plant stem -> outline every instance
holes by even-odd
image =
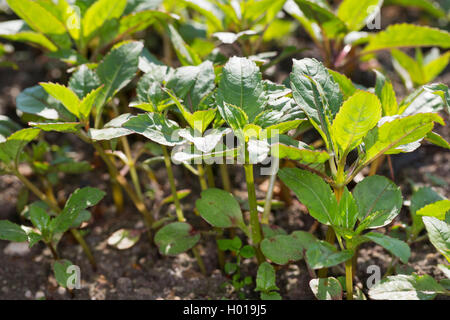
[[[54,202],[49,198],[42,192],[29,180],[24,176],[17,170],[15,170],[14,173],[23,184],[31,191],[41,200],[45,202],[56,214],[59,214],[61,211],[57,203]],[[79,232],[75,229],[70,229],[70,232],[81,246],[89,261],[94,269],[96,269],[96,262],[89,247]],[[55,250],[56,253],[56,249]]]
[[[208,185],[210,188],[214,188],[215,186],[215,182],[213,170],[211,165],[206,165],[206,173],[207,177]]]
[[[202,258],[199,252],[197,247],[195,245],[192,249],[193,252],[196,259],[198,265],[200,269],[202,274],[206,276],[206,269]]]
[[[166,169],[168,174],[169,181],[171,189],[172,196],[175,204],[177,217],[180,222],[184,222],[185,218],[183,214],[180,202],[178,197],[176,188],[175,181],[172,169],[170,157],[166,146],[162,145],[162,147]]]
[[[51,252],[54,259],[54,260],[58,260],[60,259],[57,251],[51,242],[47,242],[49,243],[46,243]]]
[[[347,300],[353,300],[353,267],[352,259],[350,259],[345,262],[345,264],[346,282],[347,296]]]
[[[275,169],[275,173],[273,171],[269,181],[268,191],[266,195],[264,210],[261,221],[262,224],[269,224],[269,217],[270,215],[273,196],[274,186],[276,181],[277,173],[279,165],[279,158],[275,157],[273,159],[274,162],[273,165]]]
[[[264,257],[261,252],[259,245],[262,239],[261,228],[258,214],[257,209],[256,194],[254,181],[253,168],[253,164],[246,164],[244,165],[248,195],[248,200],[250,211],[251,238],[256,250],[257,256],[258,264],[260,264],[264,261]]]
[[[228,170],[228,168],[226,164],[220,164],[219,167],[224,190],[231,193],[231,185]]]
[[[208,187],[207,183],[205,179],[205,172],[202,164],[200,164],[197,166],[198,176],[201,188],[202,191],[207,189]]]
[[[130,146],[126,137],[122,137],[121,139],[122,143],[126,156],[128,160],[128,165],[130,168],[130,173],[132,181],[133,184],[137,195],[140,200],[143,200],[143,196],[141,187],[136,169],[135,163],[133,159]]]

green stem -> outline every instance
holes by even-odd
[[[193,252],[196,259],[198,265],[200,269],[202,274],[206,276],[206,269],[202,258],[199,252],[197,247],[195,245],[192,249]]]
[[[226,164],[220,164],[219,167],[224,190],[231,193],[231,184],[229,175],[228,170],[228,168]]]
[[[345,262],[345,264],[346,282],[347,296],[347,300],[353,300],[353,264],[352,259],[350,259]]]
[[[215,182],[213,170],[211,165],[207,165],[206,168],[206,173],[207,177],[208,185],[210,188],[214,188],[215,186]]]
[[[279,158],[274,157],[273,159],[274,159],[273,165],[275,169],[273,173],[270,177],[268,189],[268,191],[266,195],[265,203],[263,215],[261,221],[262,225],[263,224],[269,225],[269,217],[270,215],[273,196],[274,185],[275,185],[279,163]]]
[[[205,172],[202,164],[198,164],[200,165],[197,165],[198,176],[201,188],[202,191],[207,189],[208,187],[208,185],[205,179]]]
[[[163,154],[164,156],[164,160],[166,168],[168,175],[170,185],[173,198],[175,204],[177,217],[180,222],[184,222],[185,218],[183,214],[180,202],[178,197],[176,188],[175,181],[172,169],[170,157],[166,146],[162,145]]]
[[[46,243],[46,244],[50,250],[54,259],[54,260],[58,260],[60,259],[57,251],[51,242],[50,242]]]
[[[143,195],[140,183],[135,164],[135,162],[133,159],[130,146],[126,137],[122,137],[121,139],[125,154],[128,160],[128,165],[130,169],[130,173],[132,180],[133,185],[137,195],[140,200],[143,200]]]

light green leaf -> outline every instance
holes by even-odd
[[[202,63],[201,59],[198,56],[185,42],[181,36],[171,23],[166,26],[165,30],[171,41],[173,45],[178,58],[182,65],[186,66],[191,65],[198,65]]]
[[[263,262],[258,268],[256,280],[256,287],[255,291],[269,292],[273,290],[279,290],[279,289],[276,285],[275,281],[276,279],[276,275],[274,267],[269,263],[267,262]]]
[[[161,228],[156,234],[154,240],[159,249],[160,253],[164,255],[174,256],[190,249],[200,240],[200,234],[195,232],[192,227],[188,224],[183,222],[175,222]]]
[[[337,218],[338,212],[338,204],[334,195],[329,185],[318,176],[305,170],[294,168],[287,168],[279,171],[278,175],[283,182],[294,192],[299,200],[308,208],[310,215],[323,224],[334,224]]]
[[[388,276],[388,277],[372,287],[369,291],[369,298],[376,300],[430,300],[434,298],[436,294],[444,291],[444,288],[440,285],[431,276],[427,275],[420,276],[415,274],[411,275],[404,275]]]
[[[151,25],[160,20],[165,21],[171,20],[173,17],[169,14],[161,11],[153,10],[146,10],[144,11],[136,12],[122,17],[119,22],[118,33],[117,37],[123,37],[127,35],[132,34],[144,30]]]
[[[392,85],[391,81],[387,79],[384,75],[379,72],[375,70],[376,76],[377,76],[376,80],[375,93],[381,101],[382,109],[382,116],[392,116],[398,114],[399,109],[395,92]]]
[[[125,113],[113,119],[105,124],[103,129],[89,129],[89,136],[94,140],[109,140],[123,136],[125,136],[133,133],[133,131],[122,127],[122,125],[135,116],[129,113]]]
[[[423,10],[426,12],[431,14],[436,17],[440,18],[445,16],[445,11],[439,6],[437,2],[433,1],[425,0],[385,0],[384,3],[385,6],[390,5],[398,5],[418,8]]]
[[[136,133],[140,134],[153,141],[157,143],[162,144],[168,146],[172,146],[183,143],[178,134],[179,127],[178,124],[173,121],[166,119],[163,115],[156,113],[147,113],[131,118],[122,125],[123,128],[130,130]]]
[[[348,190],[345,186],[343,194],[339,203],[339,214],[338,218],[336,222],[337,225],[344,228],[348,230],[353,230],[358,217],[358,207],[354,198],[352,194]]]
[[[361,144],[363,138],[372,128],[376,126],[381,117],[381,103],[375,95],[364,91],[358,91],[346,101],[344,103],[337,114],[333,122],[331,129],[332,137],[341,151],[343,156],[347,154],[356,147]]]
[[[26,145],[30,142],[36,138],[41,129],[27,128],[15,132],[10,136],[4,142],[0,143],[0,160],[8,164],[12,161],[15,161],[19,157],[21,152]]]
[[[93,90],[84,97],[81,102],[79,106],[79,113],[82,119],[89,119],[89,116],[96,102],[97,100],[98,102],[98,97],[101,93],[103,88],[103,86],[101,86],[96,89]]]
[[[305,145],[301,142],[293,139],[288,136],[284,135],[280,135],[276,143],[271,144],[271,155],[277,157],[281,159],[287,158],[293,160],[298,160],[304,163],[323,163],[327,161],[330,157],[326,151],[312,150]]]
[[[344,21],[350,31],[358,31],[362,29],[366,23],[371,21],[374,17],[374,15],[378,14],[383,2],[382,0],[344,0],[339,6],[337,13],[337,16],[343,21]],[[373,9],[376,6],[378,10]]]
[[[33,127],[34,128],[38,128],[43,130],[44,131],[51,131],[62,132],[71,133],[78,132],[81,126],[82,125],[78,122],[71,122],[49,123],[41,123],[29,122],[29,125]]]
[[[189,7],[198,12],[203,16],[213,25],[216,30],[224,30],[222,22],[223,14],[219,8],[212,2],[204,0],[182,0],[181,2],[185,3]]]
[[[62,103],[66,109],[74,115],[80,118],[79,109],[80,101],[78,97],[72,90],[68,88],[63,85],[54,83],[40,83],[44,90],[54,98]]]
[[[417,215],[424,216],[434,217],[440,220],[445,220],[446,214],[446,213],[450,211],[450,200],[445,199],[427,205],[423,207],[416,212]]]
[[[312,279],[309,283],[310,288],[318,300],[342,300],[342,287],[340,283],[336,278],[332,277],[326,278],[320,278]]]
[[[327,242],[323,241],[317,241],[311,245],[306,252],[306,260],[311,269],[315,269],[328,268],[344,262],[348,260],[353,256],[354,252],[349,250],[338,251],[335,247]]]
[[[7,0],[8,6],[34,30],[49,37],[55,44],[62,48],[70,48],[71,42],[69,35],[66,30],[65,26],[50,12],[36,2],[31,0]]]
[[[245,225],[239,204],[235,198],[229,193],[223,190],[213,188],[209,188],[201,193],[201,198],[196,201],[196,207],[203,219],[204,219],[210,224],[215,227],[224,228],[238,227],[244,230],[247,229]]]
[[[267,102],[267,98],[265,94],[264,85],[262,81],[262,76],[260,70],[254,62],[246,58],[232,57],[226,64],[223,69],[218,91],[218,97],[219,105],[226,103],[236,106],[244,111],[248,118],[249,123],[253,123],[257,115],[263,111]]]
[[[450,149],[450,143],[443,138],[443,137],[438,134],[434,132],[430,132],[426,135],[425,139],[430,142],[438,146],[446,149]]]
[[[380,176],[369,176],[356,185],[353,191],[353,195],[356,201],[359,211],[358,218],[361,222],[359,229],[363,230],[367,228],[376,228],[384,226],[390,223],[400,212],[402,205],[402,195],[399,187],[387,178]]]
[[[338,83],[344,96],[344,99],[347,99],[355,93],[356,93],[357,89],[353,82],[343,74],[337,72],[331,69],[328,69],[328,71],[332,76],[335,82]]]
[[[51,51],[57,51],[58,49],[47,37],[40,33],[29,30],[26,24],[23,20],[9,20],[11,21],[0,22],[0,37],[13,41],[29,43],[35,44],[40,46]]]
[[[384,123],[371,130],[364,140],[366,151],[364,166],[382,154],[398,153],[397,148],[422,139],[434,128],[434,121],[444,125],[442,118],[436,114],[432,113],[422,113],[414,115],[394,118],[391,121],[384,121]],[[381,118],[387,120],[391,120],[389,119]]]
[[[398,257],[402,262],[406,264],[411,254],[410,248],[406,243],[402,241],[388,236],[380,233],[370,232],[364,235],[364,237],[368,238],[376,243],[386,249],[394,255]]]
[[[28,240],[27,233],[18,225],[11,222],[7,220],[0,220],[0,239],[3,240],[11,241],[16,242],[25,242]]]
[[[105,0],[99,0],[89,7],[83,17],[81,23],[83,27],[83,34],[84,38],[88,41],[94,37],[106,22],[120,17],[124,11],[126,6],[127,2],[126,0],[119,0],[115,1]]]
[[[447,66],[449,64],[450,56],[450,50],[442,55],[423,66],[424,74],[424,83],[420,84],[425,84],[430,82],[434,80]]]
[[[428,236],[431,242],[440,253],[446,258],[449,263],[450,261],[450,225],[444,221],[438,219],[433,217],[426,217],[426,216],[422,218],[428,233]]]
[[[435,46],[445,48],[445,49],[450,48],[450,33],[440,29],[431,28],[431,27],[406,24],[396,24],[394,25],[390,25],[386,30],[382,31],[371,37],[370,37],[368,45],[363,49],[363,54],[375,51],[404,47],[422,47]]]

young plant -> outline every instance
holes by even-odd
[[[232,277],[231,284],[236,292],[237,292],[240,299],[245,299],[245,294],[243,291],[244,287],[252,284],[252,278],[249,276],[247,276],[242,279],[241,269],[241,259],[249,259],[254,257],[256,253],[253,247],[249,245],[242,246],[242,242],[240,238],[236,236],[232,239],[220,239],[216,241],[220,250],[224,251],[231,251],[236,258],[236,263],[227,262],[224,267],[225,274]]]
[[[107,0],[87,1],[77,1],[75,6],[71,1],[63,0],[54,1],[44,0],[35,1],[31,0],[7,0],[8,6],[23,20],[13,20],[0,23],[0,37],[15,41],[19,41],[32,44],[48,50],[50,56],[60,59],[70,64],[79,65],[92,61],[98,61],[99,55],[116,43],[131,36],[135,33],[142,30],[155,23],[172,19],[171,15],[155,10],[157,6],[152,3],[144,4],[134,1],[120,0],[112,2]]]
[[[260,296],[262,300],[282,300],[280,295],[277,291],[280,289],[276,285],[275,281],[276,279],[276,275],[275,270],[273,266],[266,261],[259,266],[257,274],[255,291],[261,291]]]
[[[350,71],[349,67],[357,63],[359,59],[369,57],[378,51],[406,47],[418,47],[437,46],[445,49],[449,47],[450,34],[446,31],[423,26],[408,24],[401,24],[391,25],[385,30],[378,32],[361,32],[366,25],[369,29],[381,29],[376,20],[384,1],[377,0],[345,0],[340,3],[337,10],[333,10],[327,1],[294,0],[286,2],[284,9],[292,16],[297,19],[322,53],[325,65],[329,68]]]

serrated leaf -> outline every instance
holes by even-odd
[[[334,195],[329,185],[318,176],[307,171],[295,168],[287,168],[279,171],[278,175],[283,182],[294,192],[299,200],[308,208],[310,215],[323,224],[334,224],[338,214],[338,204]]]
[[[382,233],[368,232],[370,233],[364,234],[364,238],[365,237],[373,241],[381,246],[386,249],[394,255],[398,257],[403,263],[407,263],[411,253],[409,246],[404,242],[400,240],[381,234]]]
[[[414,275],[403,275],[389,276],[374,286],[369,291],[369,298],[377,300],[430,300],[434,298],[438,292],[444,292],[444,288],[437,283],[433,278],[428,275],[421,276],[413,274]]]
[[[91,111],[98,100],[98,96],[101,94],[103,87],[104,86],[100,86],[99,88],[93,90],[84,97],[81,102],[78,109],[79,109],[79,113],[82,119],[89,119],[89,114],[90,116]]]
[[[130,130],[136,133],[140,134],[153,141],[159,144],[169,146],[173,146],[184,142],[179,138],[178,133],[179,128],[178,124],[173,121],[166,119],[163,115],[156,113],[147,113],[140,115],[131,118],[122,125],[123,128]]]
[[[28,240],[27,233],[18,225],[11,222],[7,220],[0,220],[0,239],[3,240],[11,241],[16,242],[24,242]]]
[[[174,222],[163,227],[156,233],[154,241],[159,248],[160,253],[164,255],[169,255],[171,256],[179,254],[186,251],[190,249],[198,242],[200,238],[200,234],[194,233],[192,228],[189,224],[182,222]]]
[[[388,121],[371,130],[364,140],[366,149],[366,154],[364,164],[368,163],[382,154],[391,154],[401,152],[397,148],[410,143],[416,142],[424,137],[429,132],[434,128],[434,121],[443,124],[443,120],[437,114],[431,113],[423,113],[414,115],[394,118],[392,121]]]
[[[376,228],[384,226],[390,223],[400,212],[402,205],[402,195],[399,187],[387,178],[380,176],[369,176],[356,185],[353,191],[353,195],[356,201],[359,211],[358,218],[361,222],[360,228]]]
[[[63,132],[70,133],[78,132],[81,126],[81,123],[77,122],[73,122],[47,123],[41,123],[29,122],[29,125],[33,127],[34,128],[38,128],[48,132],[49,131]]]
[[[326,278],[320,278],[312,279],[309,283],[310,288],[318,300],[342,300],[342,288],[340,282],[336,278],[332,277]]]
[[[429,132],[426,136],[426,138],[425,139],[433,144],[446,149],[450,149],[450,143],[443,138],[443,137],[438,134],[434,132]]]
[[[227,103],[223,103],[218,105],[218,109],[221,116],[231,128],[235,134],[237,136],[241,139],[245,139],[242,134],[242,131],[248,122],[248,117],[246,113],[240,108],[233,105]]]
[[[356,93],[357,89],[353,82],[343,74],[337,72],[331,69],[328,69],[328,71],[332,76],[335,82],[338,83],[344,96],[344,99],[347,99],[355,93]]]
[[[6,139],[6,141],[0,143],[0,160],[8,164],[12,161],[15,161],[19,156],[24,147],[30,142],[36,138],[40,131],[40,129],[26,128],[15,132]]]
[[[301,142],[293,139],[288,136],[282,135],[278,137],[278,141],[275,143],[271,143],[271,155],[277,157],[281,159],[287,158],[293,160],[298,160],[304,163],[324,163],[330,158],[329,154],[325,151],[316,150],[312,150],[308,148]]]
[[[428,236],[431,242],[440,253],[450,262],[450,225],[444,221],[438,219],[433,217],[424,217],[422,218],[428,233]]]
[[[307,262],[311,269],[315,269],[328,268],[344,262],[348,260],[353,256],[354,252],[349,250],[338,251],[334,246],[324,241],[316,241],[310,246],[306,252],[306,256]]]
[[[369,44],[364,48],[363,53],[367,53],[381,50],[404,47],[422,47],[435,46],[445,48],[445,49],[450,48],[450,33],[443,30],[429,27],[409,24],[394,24],[396,25],[391,25],[386,29],[369,38]]]
[[[332,124],[331,131],[332,137],[343,154],[347,154],[361,143],[363,138],[372,128],[376,126],[381,116],[381,103],[375,95],[364,91],[359,91],[345,101],[336,116]]]
[[[375,93],[381,101],[382,111],[382,116],[392,116],[398,114],[399,109],[397,101],[395,92],[393,88],[392,84],[384,75],[377,71],[375,71],[377,76],[376,80]]]
[[[51,51],[57,51],[58,49],[47,37],[40,33],[29,30],[26,24],[23,20],[11,20],[0,23],[0,37],[13,41],[29,43],[35,44]]]
[[[229,192],[215,188],[209,188],[201,193],[201,198],[196,201],[196,207],[202,217],[210,224],[215,227],[224,228],[238,227],[246,229],[241,210],[238,202]]]
[[[113,119],[104,125],[104,129],[89,129],[89,136],[94,140],[109,140],[123,136],[125,136],[133,133],[133,131],[122,127],[122,125],[135,116],[131,115],[133,114],[127,113],[119,116]]]
[[[222,76],[219,85],[217,98],[219,102],[219,105],[226,103],[236,106],[245,112],[250,124],[254,121],[256,116],[263,111],[267,102],[261,72],[254,62],[246,58],[231,57],[222,70]]]

